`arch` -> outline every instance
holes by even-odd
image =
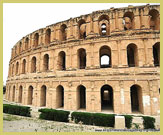
[[[12,66],[12,77],[14,74],[14,63]]]
[[[133,67],[138,66],[138,50],[136,45],[132,43],[128,45],[127,48],[127,57],[128,65],[129,67]]]
[[[108,68],[112,66],[111,50],[110,47],[109,47],[105,45],[106,46],[103,46],[101,47],[99,52],[100,64],[100,68]]]
[[[108,15],[101,15],[98,20],[99,24],[99,33],[101,36],[105,36],[110,35],[110,26],[109,19]]]
[[[154,62],[154,66],[160,66],[160,42],[158,42],[154,44],[153,47],[153,56]]]
[[[22,103],[22,99],[23,87],[21,86],[19,87],[19,91],[18,102],[21,103]]]
[[[133,12],[128,12],[130,11],[126,12],[125,13],[123,17],[124,29],[125,30],[134,29],[134,16]]]
[[[59,85],[56,89],[56,107],[59,108],[64,107],[64,89],[62,85]]]
[[[26,72],[26,59],[23,59],[22,68],[22,73],[25,74]]]
[[[31,64],[31,73],[35,73],[36,71],[36,57],[34,57],[36,56],[32,57]]]
[[[143,113],[143,103],[142,99],[143,101],[142,96],[142,89],[139,85],[135,84],[131,86],[130,89],[131,104],[131,108],[132,112],[139,112]]]
[[[43,71],[48,71],[49,69],[49,55],[47,54],[45,54],[43,58]]]
[[[29,46],[29,40],[28,36],[25,40],[25,50],[27,50]]]
[[[59,52],[58,57],[58,69],[61,70],[66,70],[66,55],[64,51],[60,51],[62,52]]]
[[[60,36],[61,41],[65,41],[67,38],[67,26],[64,24],[62,24],[60,28],[61,32],[61,36],[60,34],[61,38]]]
[[[113,110],[113,100],[114,102],[113,97],[113,88],[109,85],[106,84],[102,86],[101,89],[101,110]]]
[[[46,98],[47,88],[44,84],[41,88],[40,99],[40,106],[46,106]]]
[[[17,62],[16,65],[16,75],[20,74],[19,73],[19,62]]]
[[[78,60],[78,68],[81,69],[85,69],[86,67],[86,60],[87,62],[86,54],[86,50],[84,48],[80,48],[80,50],[79,48],[77,52]]]
[[[155,9],[153,9],[149,11],[150,20],[149,23],[151,29],[156,30],[160,30],[160,17],[159,12]]]
[[[22,49],[22,42],[19,42],[19,55],[21,53]]]
[[[34,46],[37,47],[39,43],[39,34],[37,33],[35,33],[34,38]]]
[[[79,85],[77,88],[77,99],[78,109],[86,109],[86,87],[82,85]]]
[[[13,87],[12,96],[12,100],[14,103],[15,99],[15,89],[16,89],[14,85]]]
[[[79,39],[85,39],[86,37],[86,23],[84,19],[82,19],[78,21],[79,33]]]
[[[33,103],[33,86],[29,86],[28,91],[28,99],[27,103],[28,105],[32,105]]]
[[[45,44],[50,44],[51,40],[51,29],[49,27],[46,31],[45,36]]]

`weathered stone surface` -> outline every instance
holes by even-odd
[[[115,116],[115,129],[125,129],[125,117],[123,116]]]
[[[18,102],[24,105],[28,105],[45,107],[57,109],[58,108],[68,110],[80,110],[80,109],[91,112],[104,112],[123,114],[139,113],[147,115],[159,115],[160,105],[160,66],[160,25],[159,21],[160,7],[159,5],[144,5],[146,6],[131,7],[116,9],[113,8],[108,10],[95,12],[58,23],[46,27],[38,30],[22,38],[12,49],[11,59],[9,65],[9,70],[8,79],[6,85],[7,90],[5,98],[10,101]],[[104,55],[107,57],[107,63],[103,64],[101,62]]]

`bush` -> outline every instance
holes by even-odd
[[[129,128],[127,129],[131,128],[132,124],[133,116],[129,115],[123,115],[125,118],[125,127]]]
[[[144,129],[155,129],[155,124],[154,126],[155,120],[155,118],[147,116],[143,116],[143,121]]]
[[[80,121],[84,124],[89,125],[93,125],[92,118],[93,120],[92,116],[93,117],[92,113],[83,112],[85,113],[81,112],[73,112],[71,115],[71,119],[75,121],[75,123],[79,123]]]
[[[114,127],[115,121],[115,115],[113,114],[109,114],[95,113],[93,119],[93,121],[94,125],[98,126],[113,127]]]
[[[83,124],[90,125],[102,126],[109,127],[114,127],[115,120],[115,116],[114,114],[110,114],[94,113],[78,112],[73,112],[71,116],[72,116],[72,120],[76,121],[75,122],[75,123],[79,123],[81,121]]]
[[[41,109],[38,111],[42,113],[40,114],[39,118],[41,119],[50,120],[64,122],[68,122],[68,117],[70,113],[69,111],[57,110],[53,109],[49,109],[45,108],[46,109]]]
[[[30,107],[21,106],[15,105],[4,104],[3,107],[3,112],[5,113],[17,115],[30,117],[31,116],[30,111],[31,111]]]

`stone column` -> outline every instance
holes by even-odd
[[[94,23],[93,25],[94,21],[93,23],[94,19],[93,21],[93,15],[91,15],[90,18],[90,23],[88,25],[89,29],[88,27],[88,33],[87,37],[94,37],[95,36],[94,31]]]

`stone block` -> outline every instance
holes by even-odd
[[[125,129],[125,117],[123,116],[115,116],[115,129]]]

